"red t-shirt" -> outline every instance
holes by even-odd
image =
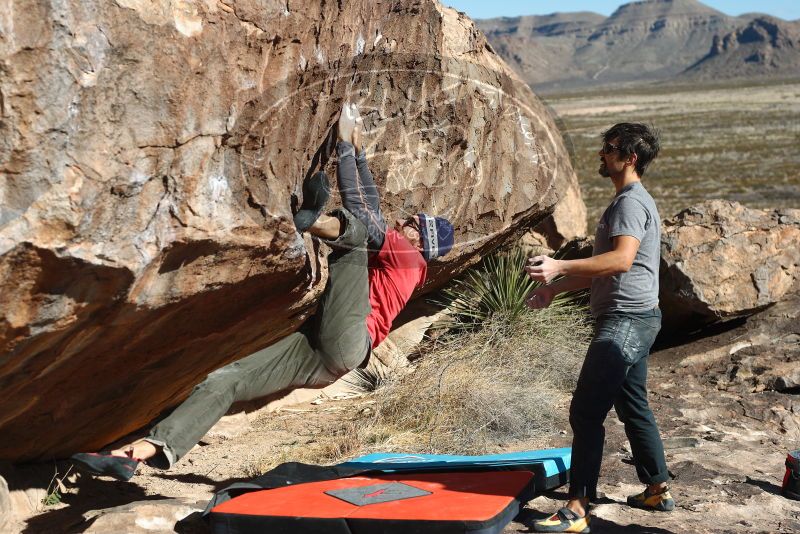
[[[372,348],[377,347],[388,335],[393,321],[407,303],[416,288],[424,283],[427,271],[427,264],[419,251],[403,236],[395,230],[391,229],[386,233],[383,245],[379,252],[370,259],[368,272],[369,288],[369,298],[372,309],[366,320],[368,330],[372,340]]]

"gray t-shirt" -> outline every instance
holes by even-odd
[[[651,309],[658,306],[661,227],[659,214],[655,202],[640,182],[634,182],[619,192],[600,218],[596,231],[593,255],[599,255],[613,250],[613,238],[624,235],[631,236],[639,240],[640,244],[630,271],[607,277],[592,278],[590,304],[592,316],[596,316],[612,311],[642,311]]]

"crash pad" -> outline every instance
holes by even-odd
[[[571,461],[571,447],[549,449],[533,450],[499,454],[473,456],[465,455],[375,453],[359,457],[338,465],[342,467],[361,469],[368,471],[398,472],[411,471],[418,472],[455,470],[459,471],[472,470],[526,470],[534,472],[537,492],[553,489],[567,483]]]
[[[296,484],[267,490],[251,491],[217,505],[210,511],[209,520],[215,534],[243,534],[261,532],[280,534],[405,534],[413,533],[448,534],[495,534],[500,532],[534,494],[534,476],[530,471],[512,470],[508,471],[488,471],[405,473],[351,477]]]

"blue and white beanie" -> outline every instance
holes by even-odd
[[[452,225],[447,219],[440,217],[433,217],[424,213],[419,213],[420,231],[423,249],[422,254],[425,260],[429,261],[437,257],[446,255],[450,250],[454,243],[454,230]]]

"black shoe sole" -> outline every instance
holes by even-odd
[[[318,171],[303,183],[303,202],[300,209],[318,211],[322,211],[329,200],[330,194],[330,186],[327,174],[323,171]]]
[[[81,471],[96,476],[109,476],[121,481],[127,481],[131,479],[135,473],[138,466],[138,461],[123,457],[111,456],[110,454],[98,453],[78,453],[69,458],[75,466]]]
[[[319,217],[321,213],[320,211],[315,211],[304,209],[302,209],[294,216],[293,221],[298,232],[305,232],[314,224]]]
[[[293,218],[296,229],[300,232],[304,232],[314,224],[321,214],[330,197],[330,187],[328,177],[324,171],[318,171],[303,183],[303,202],[298,211]]]

